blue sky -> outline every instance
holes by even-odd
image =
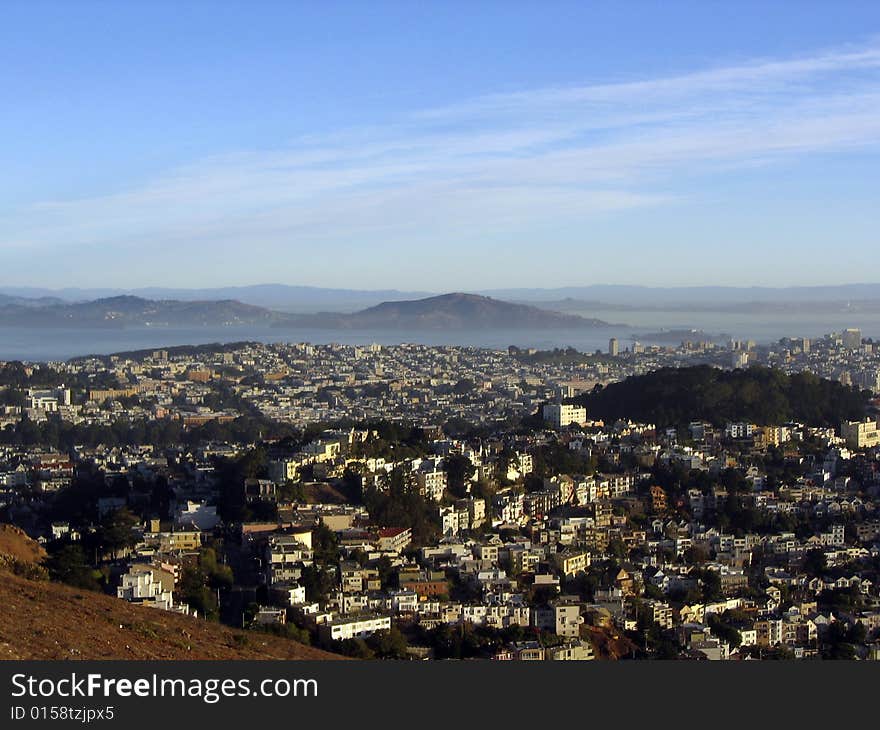
[[[274,282],[336,287],[447,290],[616,283],[658,285],[800,285],[877,280],[880,125],[880,3],[874,2],[466,2],[405,3],[58,2],[6,0],[0,36],[0,285],[67,286],[207,286]]]

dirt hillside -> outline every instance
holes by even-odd
[[[113,597],[43,580],[31,580],[6,569],[11,566],[36,565],[46,556],[42,547],[13,525],[0,525],[0,659],[13,660],[38,659],[215,659],[219,660],[252,659],[337,659],[341,657],[283,638],[257,632],[231,629],[220,624],[132,604]]]
[[[46,556],[46,552],[39,543],[29,537],[18,527],[4,523],[0,523],[0,555],[26,563],[40,563]]]

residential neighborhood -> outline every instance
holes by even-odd
[[[875,402],[880,354],[850,331],[816,342],[786,341],[765,349],[743,343],[617,348],[614,355],[409,345],[371,347],[244,344],[156,351],[51,363],[0,363],[0,498],[3,521],[18,525],[46,547],[51,578],[160,610],[288,637],[339,653],[368,658],[528,660],[678,659],[880,659],[880,449]],[[602,418],[581,396],[660,368],[734,367],[741,373],[812,373],[866,399],[866,416],[830,424],[795,420],[768,423],[700,417],[676,424]]]

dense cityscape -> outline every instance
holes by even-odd
[[[643,659],[880,659],[880,433],[877,429],[880,346],[851,329],[812,340],[788,337],[775,343],[683,341],[675,345],[609,342],[607,352],[419,346],[363,346],[241,343],[172,348],[44,363],[0,362],[0,520],[36,540],[47,555],[39,567],[6,557],[7,567],[31,579],[50,580],[160,610],[245,629],[254,636],[274,634],[340,654],[364,658],[540,660]]]

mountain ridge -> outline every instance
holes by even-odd
[[[444,329],[451,330],[476,329],[577,328],[610,326],[606,322],[496,299],[480,295],[455,292],[422,299],[384,302],[352,314],[323,313],[299,317],[296,323],[300,326],[317,326],[344,329]],[[281,323],[274,326],[285,326]]]
[[[636,306],[699,303],[717,305],[744,302],[820,302],[880,299],[880,283],[863,282],[847,284],[779,287],[765,286],[705,286],[667,287],[620,284],[599,284],[557,287],[536,287],[484,288],[468,290],[472,293],[510,301],[546,302],[570,299],[587,301],[591,303]],[[86,288],[71,287],[56,289],[37,287],[0,286],[0,295],[24,299],[49,298],[70,302],[92,300],[127,294],[155,300],[199,301],[233,299],[247,304],[285,311],[311,312],[326,311],[353,311],[388,301],[400,301],[436,296],[437,292],[390,289],[369,290],[269,283],[249,285],[191,288],[182,287]]]
[[[606,322],[472,294],[450,293],[421,299],[383,302],[350,314],[327,312],[312,314],[295,314],[277,311],[232,300],[190,301],[147,299],[133,295],[120,295],[91,301],[33,306],[0,302],[0,326],[31,327],[121,328],[132,327],[260,326],[293,329],[298,328],[349,329],[448,329],[452,330],[498,328],[510,329],[598,327],[608,326]]]
[[[36,307],[0,302],[0,325],[22,327],[61,327],[70,326],[88,328],[119,328],[129,326],[206,326],[262,324],[268,325],[282,316],[270,310],[232,300],[202,301],[151,300],[129,295],[119,295],[112,297],[83,302],[52,304]]]

